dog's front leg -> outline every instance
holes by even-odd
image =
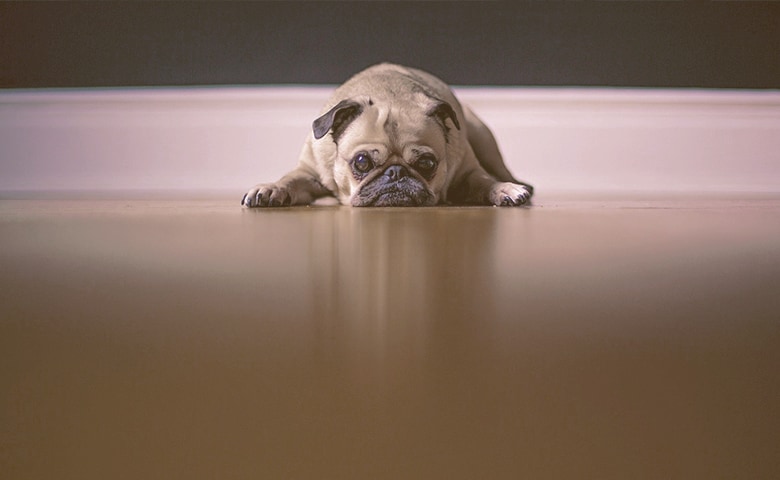
[[[480,168],[474,168],[463,176],[457,183],[453,185],[448,196],[449,200],[457,204],[511,206],[521,206],[529,203],[532,193],[532,188],[523,184],[508,182],[500,182]]]
[[[309,205],[318,198],[332,194],[319,180],[316,174],[301,166],[286,175],[274,183],[259,184],[250,189],[244,196],[241,203],[247,207],[275,207],[301,205]]]

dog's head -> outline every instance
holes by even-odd
[[[340,201],[355,206],[427,206],[439,203],[446,188],[449,168],[448,149],[453,129],[460,130],[459,120],[451,104],[420,93],[406,100],[360,97],[343,100],[313,122],[314,139],[320,140],[329,135],[336,146],[336,156],[333,166],[333,173]]]

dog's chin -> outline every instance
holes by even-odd
[[[372,188],[371,184],[367,185],[359,191],[352,199],[352,205],[358,207],[365,207],[369,206],[382,207],[403,207],[430,206],[435,204],[435,196],[432,192],[419,182],[414,181],[412,185],[397,186],[397,185],[386,186],[382,188]]]
[[[390,192],[380,195],[370,204],[373,206],[382,207],[393,206],[397,207],[420,206],[422,203],[418,197],[414,196],[410,196],[402,192]]]

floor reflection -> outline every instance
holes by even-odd
[[[231,202],[0,202],[0,469],[7,478],[546,478],[776,478],[780,343],[780,202],[699,203],[619,204],[536,206],[530,209],[471,208],[357,209],[337,207],[243,210]]]

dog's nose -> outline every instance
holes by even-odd
[[[396,181],[407,176],[408,176],[408,172],[405,166],[401,165],[391,165],[384,171],[383,175],[389,177],[389,179]]]

